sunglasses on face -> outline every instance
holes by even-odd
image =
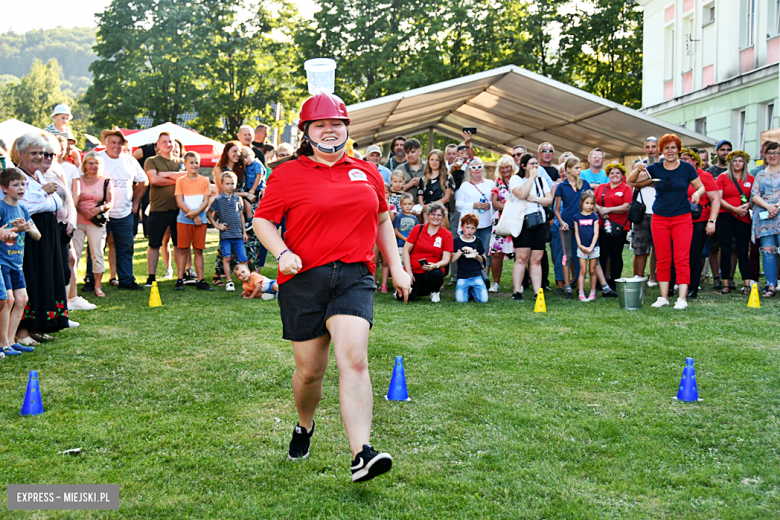
[[[483,169],[483,165],[473,165],[469,167],[473,170],[481,170]]]
[[[554,153],[554,150],[550,149],[544,149],[539,152],[541,153]]]
[[[522,157],[522,155],[525,155],[521,153],[513,153],[512,156],[513,158]]]

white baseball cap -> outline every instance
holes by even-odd
[[[367,148],[366,152],[366,156],[370,155],[370,154],[375,152],[380,154],[381,157],[382,153],[382,149],[380,146],[376,145],[372,145]]]
[[[66,104],[58,104],[54,109],[52,114],[52,118],[53,117],[59,114],[67,114],[71,116],[72,116],[71,108]]]

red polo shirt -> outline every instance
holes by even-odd
[[[254,216],[278,223],[286,216],[285,244],[302,260],[302,272],[335,261],[350,263],[364,262],[374,272],[373,251],[377,236],[378,213],[388,211],[383,180],[374,164],[345,156],[331,167],[317,162],[305,156],[285,163],[277,167],[269,178],[265,192]],[[277,283],[283,283],[293,277],[278,273]]]
[[[600,184],[594,193],[596,204],[607,208],[616,207],[625,204],[630,204],[632,201],[633,193],[632,189],[624,181],[612,190],[609,183]],[[630,224],[627,219],[628,211],[621,213],[611,213],[607,216],[611,222],[623,226],[627,232],[630,228]],[[601,229],[604,225],[604,219],[601,219]]]
[[[698,175],[704,186],[705,192],[702,196],[700,199],[699,203],[703,208],[702,214],[698,219],[693,221],[694,223],[699,222],[708,221],[709,219],[711,208],[711,202],[706,192],[713,191],[719,191],[716,182],[711,173],[705,171],[701,169],[697,169]],[[688,190],[689,201],[696,190],[690,183],[689,183]]]
[[[414,245],[410,258],[413,273],[420,274],[426,272],[422,267],[419,261],[424,258],[430,264],[441,262],[444,250],[453,253],[454,242],[452,233],[441,225],[435,235],[428,234],[428,224],[424,225],[418,225],[413,228],[407,238],[407,242]]]
[[[741,191],[738,191],[734,181],[731,180],[725,172],[716,179],[717,188],[722,192],[722,199],[733,206],[737,207],[743,204],[741,200],[741,195],[744,194],[750,202],[751,196],[752,185],[754,181],[754,177],[750,175],[744,176],[738,182]],[[732,213],[734,217],[746,223],[751,222],[749,213],[742,217]],[[726,213],[730,211],[721,207],[720,213]]]

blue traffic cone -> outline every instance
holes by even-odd
[[[687,357],[678,392],[676,399],[687,402],[699,401],[693,358]]]
[[[38,415],[44,412],[40,390],[37,371],[31,369],[30,373],[25,397],[20,415]]]
[[[388,392],[386,396],[386,400],[403,401],[409,401],[411,400],[408,394],[403,363],[402,356],[396,356],[394,368]]]

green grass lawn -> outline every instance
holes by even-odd
[[[422,301],[404,306],[378,294],[368,353],[375,398],[373,444],[392,454],[396,462],[391,473],[365,484],[350,483],[350,452],[338,409],[338,375],[334,363],[329,367],[310,458],[295,464],[285,458],[296,413],[289,381],[295,365],[289,344],[281,339],[281,324],[276,301],[242,301],[238,292],[173,291],[173,280],[159,283],[164,307],[148,308],[149,292],[121,292],[109,287],[97,310],[72,314],[82,327],[61,332],[34,353],[0,361],[0,480],[7,484],[120,484],[121,510],[88,512],[2,510],[2,518],[410,518],[656,518],[739,519],[780,517],[779,353],[778,302],[764,299],[761,309],[746,309],[747,296],[716,296],[708,286],[686,311],[649,309],[659,292],[650,289],[643,311],[621,311],[616,300],[599,300],[586,304],[547,294],[547,314],[533,314],[533,302],[516,303],[509,299],[511,279],[507,262],[501,292],[485,305],[455,303],[453,287],[444,290],[440,305]],[[31,369],[38,370],[46,413],[33,417],[18,416]],[[384,399],[396,355],[403,356],[411,402],[388,402]],[[674,401],[686,357],[694,357],[701,403]],[[141,284],[145,279],[145,242],[136,242],[135,270]],[[210,233],[206,273],[212,273],[217,237]],[[83,447],[82,455],[57,455],[61,450]],[[276,266],[268,264],[263,273],[273,276]]]

